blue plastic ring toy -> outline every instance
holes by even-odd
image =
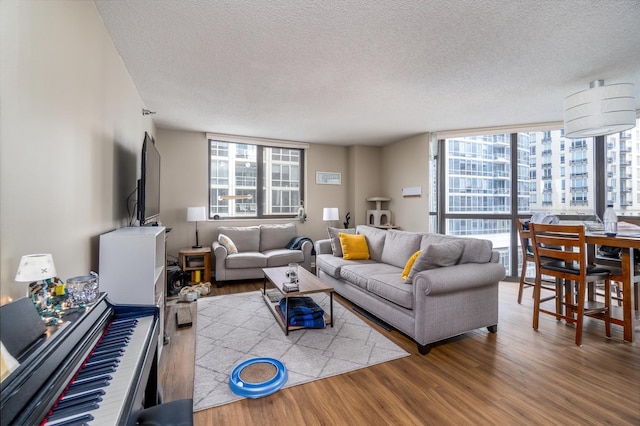
[[[235,394],[249,398],[257,398],[269,395],[281,389],[287,381],[288,377],[287,369],[283,363],[277,359],[264,357],[262,358],[253,358],[245,361],[236,366],[232,372],[229,379],[229,387]],[[247,382],[241,378],[241,373],[247,366],[263,363],[271,364],[276,370],[275,374],[270,378],[262,382],[257,383]]]

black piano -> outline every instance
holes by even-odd
[[[157,405],[158,399],[158,362],[159,310],[156,306],[113,305],[103,293],[92,307],[81,314],[74,314],[53,332],[46,330],[31,301],[26,298],[1,307],[2,341],[8,351],[19,351],[15,356],[21,365],[1,383],[0,398],[0,425],[120,425],[135,424],[142,409]]]

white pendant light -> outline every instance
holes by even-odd
[[[636,119],[634,91],[634,84],[626,83],[604,85],[604,80],[596,80],[591,82],[588,90],[578,92],[566,97],[564,103],[564,120],[565,138],[585,138],[621,132],[635,127]]]

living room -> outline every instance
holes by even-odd
[[[162,158],[161,223],[173,229],[168,238],[168,253],[176,257],[179,249],[194,244],[194,225],[186,220],[186,208],[208,204],[207,177],[209,167],[206,131],[308,143],[305,156],[305,206],[308,221],[296,224],[300,233],[314,240],[325,238],[327,223],[322,220],[323,207],[338,207],[342,218],[350,211],[353,224],[364,223],[368,196],[389,196],[393,219],[402,229],[426,231],[431,227],[429,216],[433,196],[430,186],[433,135],[442,130],[526,125],[543,122],[561,123],[563,97],[588,87],[589,81],[600,78],[633,83],[640,89],[640,70],[637,56],[638,34],[633,28],[639,13],[636,1],[570,1],[564,6],[552,2],[539,6],[582,17],[585,22],[567,21],[565,30],[579,33],[576,39],[598,30],[593,23],[603,19],[621,35],[621,48],[607,52],[584,45],[582,56],[598,55],[599,63],[591,68],[575,70],[569,85],[532,88],[543,99],[555,94],[553,116],[528,120],[517,117],[503,122],[504,114],[487,118],[488,103],[519,96],[512,86],[480,85],[465,110],[445,109],[439,113],[451,120],[442,126],[431,124],[429,115],[423,112],[425,126],[401,129],[389,137],[351,140],[344,135],[344,143],[332,143],[329,137],[289,138],[282,134],[254,134],[251,128],[233,133],[223,128],[174,128],[157,124],[163,114],[170,114],[143,97],[144,81],[134,79],[113,40],[95,3],[88,1],[10,1],[2,1],[0,153],[0,304],[24,296],[26,284],[14,281],[21,256],[31,253],[53,253],[57,270],[62,278],[84,275],[99,267],[99,235],[129,225],[133,204],[131,200],[140,171],[140,152],[145,131],[154,136]],[[317,171],[341,173],[343,185],[317,185],[314,178]],[[219,221],[200,223],[200,241],[211,245]],[[421,197],[402,197],[402,188],[422,186]],[[637,364],[624,357],[628,376],[638,375]],[[560,49],[538,61],[552,60],[569,52]],[[539,82],[522,73],[522,85],[529,87]],[[502,6],[517,15],[518,3],[503,2]],[[478,119],[456,127],[449,122],[468,120],[476,112]],[[337,111],[357,124],[361,115]],[[468,94],[456,88],[449,96],[464,99]],[[518,62],[518,45],[512,47],[511,62]],[[461,56],[472,53],[461,47],[455,53]],[[241,220],[242,225],[257,224],[258,220]],[[420,107],[413,104],[403,108],[412,112]],[[401,114],[388,114],[402,124]],[[527,317],[522,330],[531,331]],[[474,382],[474,388],[483,392],[480,382]],[[590,13],[577,13],[575,9],[594,10]],[[433,3],[434,11],[447,7]],[[491,423],[491,416],[477,422]],[[158,109],[156,115],[141,112]],[[491,7],[499,8],[498,2],[489,2]],[[287,127],[287,123],[278,122],[274,126]],[[631,355],[637,357],[637,342]],[[530,112],[524,107],[520,117]],[[632,403],[639,403],[637,392]],[[457,77],[468,78],[465,71]]]

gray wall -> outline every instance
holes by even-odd
[[[91,1],[0,1],[1,36],[0,115],[0,303],[23,296],[27,285],[13,281],[21,255],[52,252],[59,277],[66,279],[98,269],[98,235],[128,224],[127,198],[135,189],[139,174],[140,152],[145,130],[155,136],[162,160],[161,222],[173,228],[168,240],[168,254],[176,256],[180,247],[190,247],[194,241],[194,224],[186,222],[186,207],[207,204],[207,147],[204,130],[191,132],[156,129],[149,116],[142,116],[143,102]],[[427,151],[423,134],[385,147],[343,146],[310,144],[306,159],[305,203],[309,221],[297,224],[299,233],[317,240],[326,236],[326,223],[322,221],[322,207],[339,207],[342,222],[347,211],[351,212],[351,226],[366,222],[366,209],[374,207],[364,199],[377,195],[390,196],[394,220],[403,230],[427,230]],[[211,222],[201,224],[201,242],[210,245],[220,224],[251,225],[257,221]],[[316,185],[315,171],[340,172],[343,185]],[[416,199],[401,199],[400,187],[423,185],[423,197]]]
[[[27,283],[16,283],[14,279],[21,256],[34,253],[52,253],[58,274],[63,279],[85,274],[98,267],[98,235],[127,224],[126,198],[135,188],[139,170],[139,157],[145,130],[154,133],[153,123],[141,113],[143,103],[92,2],[84,1],[4,1],[0,2],[1,99],[0,104],[0,304],[25,295]]]
[[[308,219],[304,224],[296,222],[298,233],[316,240],[326,237],[326,223],[322,221],[322,207],[339,207],[341,219],[334,226],[342,226],[346,213],[351,212],[350,226],[366,223],[366,210],[376,208],[374,203],[366,202],[366,198],[374,196],[388,196],[393,200],[384,207],[392,209],[394,221],[404,230],[428,230],[428,152],[427,135],[419,135],[390,145],[386,147],[356,146],[347,147],[312,143],[306,151],[305,203]],[[208,202],[207,182],[208,170],[208,150],[205,132],[191,132],[158,128],[156,143],[162,157],[161,221],[163,225],[173,228],[167,241],[168,253],[177,258],[180,248],[189,247],[195,243],[195,224],[186,222],[186,209],[191,206],[206,206]],[[209,221],[199,224],[200,244],[210,245],[216,237],[218,226],[245,226],[268,222],[263,220],[231,220]],[[315,175],[317,171],[342,173],[342,185],[319,185],[315,183]],[[423,186],[422,197],[402,198],[401,189],[406,186]],[[288,220],[267,220],[269,222],[291,222]]]

